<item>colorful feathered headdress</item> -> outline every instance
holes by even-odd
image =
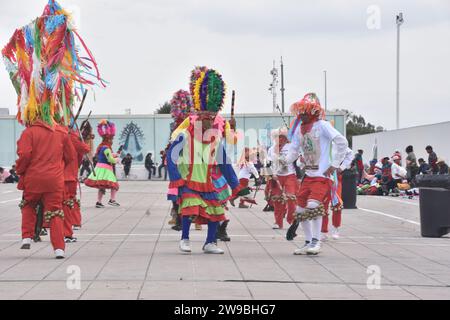
[[[108,137],[114,137],[116,133],[116,128],[114,123],[109,121],[105,119],[104,119],[100,121],[97,127],[98,134],[103,138]]]
[[[315,93],[307,93],[301,101],[294,103],[291,107],[291,112],[296,115],[306,114],[311,116],[313,117],[324,118],[325,114],[324,110],[321,106],[319,99]]]
[[[73,26],[70,15],[54,0],[50,0],[44,10],[42,15],[29,24],[15,31],[9,42],[1,52],[8,72],[18,96],[17,103],[18,107],[17,120],[23,124],[30,124],[39,119],[53,125],[53,119],[64,119],[65,124],[69,123],[74,102],[74,97],[79,97],[85,90],[84,86],[88,86],[96,84],[106,86],[100,76],[95,59]],[[84,50],[86,56],[81,56],[76,42],[79,42]]]
[[[206,111],[216,113],[218,113],[223,107],[225,95],[226,87],[221,75],[216,71],[212,69],[208,69],[207,67],[197,67],[192,71],[191,76],[190,88],[195,110],[199,112]]]
[[[177,121],[184,120],[189,114],[193,105],[190,93],[188,91],[182,90],[178,90],[180,91],[175,92],[171,101],[170,100],[172,118],[176,120]]]

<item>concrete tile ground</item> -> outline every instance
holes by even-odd
[[[122,206],[118,208],[95,209],[94,205],[96,196],[95,190],[82,187],[83,229],[77,232],[79,242],[67,245],[67,257],[63,260],[54,260],[47,236],[42,243],[33,244],[30,251],[20,250],[20,212],[17,205],[22,195],[11,185],[0,185],[0,299],[201,299],[219,299],[223,300],[258,299],[276,300],[283,299],[450,299],[450,238],[426,239],[420,237],[419,212],[418,201],[398,198],[359,197],[357,210],[344,210],[342,236],[338,241],[330,240],[324,243],[322,255],[316,257],[294,256],[293,250],[303,242],[301,236],[292,243],[284,240],[285,230],[272,230],[273,214],[262,212],[263,204],[262,193],[257,196],[259,204],[250,209],[231,209],[229,213],[231,242],[218,244],[226,251],[222,256],[204,255],[201,250],[207,231],[191,231],[192,254],[181,254],[178,250],[179,233],[172,230],[168,224],[170,205],[165,199],[166,182],[149,182],[122,182],[118,198]],[[379,284],[372,274],[371,270],[380,270]],[[80,276],[79,287],[76,280],[78,271]]]

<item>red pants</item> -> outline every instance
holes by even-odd
[[[45,193],[40,194],[23,192],[23,197],[26,202],[25,205],[22,209],[22,239],[34,237],[36,220],[37,217],[36,212],[36,205],[41,201],[43,205],[43,210],[44,214],[47,212],[54,212],[62,210],[63,192]],[[65,249],[64,234],[64,223],[62,218],[58,216],[55,217],[50,220],[50,239],[54,249]]]
[[[269,206],[273,206],[273,203],[271,199],[272,193],[272,180],[266,178],[266,184],[264,194],[265,194],[265,198]]]
[[[305,177],[298,192],[297,197],[297,205],[305,209],[309,200],[314,200],[326,205],[330,198],[332,180],[320,177]]]
[[[278,176],[279,185],[276,181],[271,181],[272,187],[272,200],[274,208],[274,214],[275,222],[281,229],[283,226],[283,220],[287,213],[287,221],[290,225],[294,220],[294,215],[296,208],[296,202],[295,198],[297,187],[297,179],[295,174],[286,176]]]
[[[73,233],[72,226],[74,225],[81,226],[81,218],[80,209],[78,204],[76,200],[77,182],[73,181],[65,181],[65,187],[63,204],[64,218],[65,216],[64,223],[64,233],[65,237],[72,237]],[[68,201],[73,201],[69,207]]]
[[[342,211],[340,207],[339,210],[332,210],[332,224],[335,228],[339,228],[341,225],[342,215]],[[325,205],[325,209],[327,213],[323,218],[322,223],[322,228],[321,232],[324,233],[328,233],[328,225],[329,221],[328,217],[328,212],[329,206],[331,202],[331,196],[330,198]],[[337,193],[340,198],[342,198],[342,174],[338,174],[338,184]]]
[[[245,203],[247,199],[246,199],[250,194],[249,183],[249,179],[244,178],[240,178],[239,181],[240,185],[239,185],[241,197],[240,199],[240,203],[243,204]]]

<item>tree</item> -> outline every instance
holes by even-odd
[[[154,112],[157,114],[170,114],[172,105],[168,102],[166,102],[161,106],[160,104],[160,107]]]
[[[341,109],[343,110],[338,110],[346,113],[347,118],[346,127],[346,133],[350,148],[352,147],[352,140],[353,136],[355,136],[383,131],[384,131],[384,128],[380,126],[376,126],[365,120],[363,116],[357,115],[350,111],[345,109]]]

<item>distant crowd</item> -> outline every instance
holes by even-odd
[[[418,193],[416,189],[416,176],[429,174],[438,175],[449,175],[449,168],[445,160],[438,157],[432,146],[427,146],[426,151],[428,154],[428,161],[422,158],[417,159],[412,145],[405,148],[407,156],[403,161],[401,152],[397,150],[391,157],[386,156],[380,159],[372,159],[369,164],[365,164],[363,159],[364,151],[359,149],[353,161],[352,168],[357,172],[358,178],[358,193],[366,195],[381,195],[398,194],[402,191],[409,195],[414,195]]]

